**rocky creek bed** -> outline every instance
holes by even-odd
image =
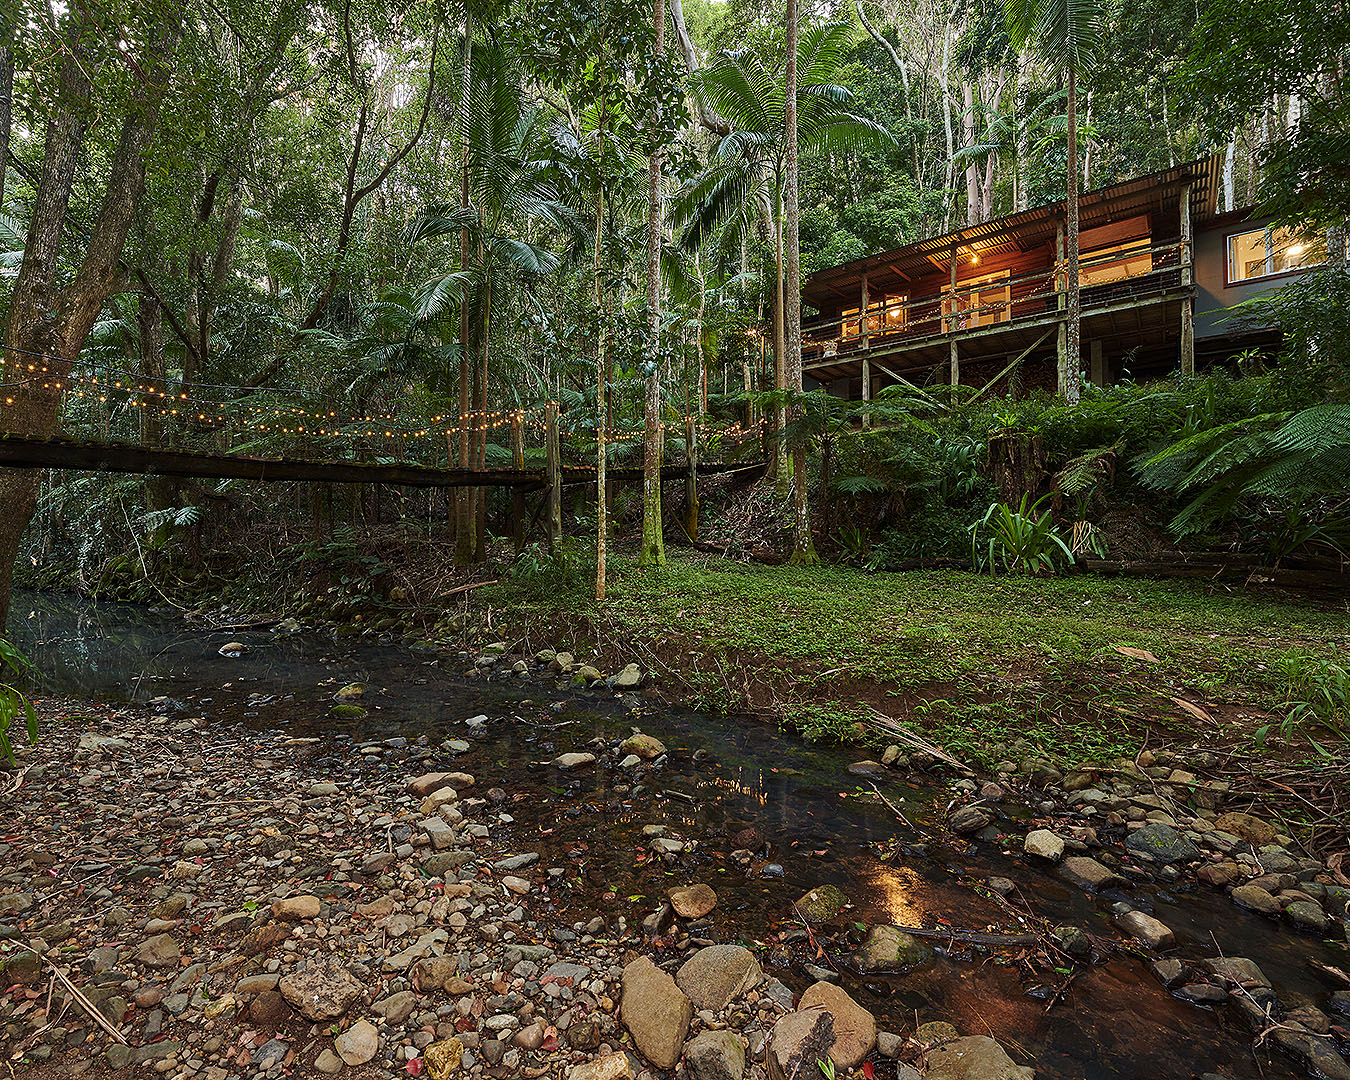
[[[369,649],[306,635],[238,634],[239,651],[228,636],[174,633],[162,649],[141,637],[130,650],[172,658],[135,683],[136,703],[44,700],[45,736],[6,780],[0,872],[0,1049],[16,1075],[350,1076],[802,1078],[841,1075],[956,1080],[1093,1077],[1350,1077],[1350,989],[1344,945],[1348,888],[1338,869],[1306,856],[1193,755],[1159,754],[1064,773],[1030,756],[987,778],[968,776],[895,746],[867,763],[750,724],[664,709],[643,693],[641,668],[605,675],[564,654],[513,655],[508,643],[472,656]],[[113,699],[132,682],[87,633],[67,633],[83,690]]]

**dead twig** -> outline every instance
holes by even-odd
[[[127,1040],[116,1027],[112,1025],[68,977],[63,970],[59,967],[44,954],[38,955],[81,1005],[89,1016],[108,1034],[123,1045],[129,1045]]]
[[[884,804],[907,826],[912,829],[916,828],[907,818],[901,810],[885,797],[875,783],[871,782],[871,787]]]

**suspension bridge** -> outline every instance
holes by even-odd
[[[559,521],[562,488],[597,483],[597,465],[575,461],[588,452],[593,462],[597,429],[562,413],[556,400],[509,410],[475,410],[463,415],[431,414],[424,401],[397,401],[359,411],[340,400],[297,388],[257,388],[200,383],[186,385],[108,367],[65,373],[43,356],[0,366],[0,467],[154,475],[179,478],[351,484],[379,484],[421,488],[501,488],[548,493],[550,523]],[[672,427],[681,443],[675,462],[662,468],[662,480],[683,480],[695,502],[698,475],[763,470],[759,426],[718,425],[706,417],[686,416]],[[38,395],[61,399],[60,434],[42,438],[16,430],[26,407]],[[611,427],[604,432],[606,444],[620,456],[642,440],[641,428]],[[643,469],[616,463],[606,467],[607,484],[640,481]]]

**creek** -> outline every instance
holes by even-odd
[[[501,787],[514,820],[507,842],[575,872],[579,886],[549,899],[558,926],[587,920],[598,912],[640,922],[672,886],[703,880],[719,893],[708,937],[751,945],[772,941],[765,967],[799,992],[812,981],[804,965],[839,962],[841,982],[886,1031],[911,1032],[917,1021],[948,1020],[963,1034],[993,1034],[1044,1080],[1142,1080],[1220,1073],[1227,1078],[1291,1078],[1306,1075],[1277,1052],[1253,1050],[1251,1033],[1229,1007],[1215,1010],[1174,1000],[1150,972],[1143,952],[1111,951],[1107,961],[1082,969],[1047,1011],[1047,995],[1064,981],[1053,970],[1032,971],[1010,961],[1008,953],[941,945],[935,961],[905,976],[866,976],[847,970],[843,956],[821,957],[801,933],[792,902],[818,884],[835,883],[852,899],[849,922],[1019,930],[1004,908],[973,887],[997,875],[1015,882],[1014,898],[1056,924],[1074,924],[1102,938],[1120,940],[1110,922],[1110,903],[1123,898],[1160,918],[1177,934],[1173,953],[1191,960],[1220,954],[1252,958],[1274,985],[1286,1007],[1305,1002],[1325,1009],[1329,986],[1308,961],[1346,965],[1344,950],[1235,907],[1221,892],[1188,881],[1167,887],[1153,882],[1089,895],[1059,877],[1049,864],[1030,865],[1019,844],[1032,812],[1011,801],[1000,807],[1010,845],[958,841],[936,825],[952,793],[937,775],[892,773],[877,781],[912,829],[875,796],[869,780],[848,773],[857,751],[821,746],[748,719],[666,708],[649,695],[579,690],[539,682],[467,678],[471,659],[330,634],[194,629],[171,612],[22,592],[14,597],[10,634],[42,671],[43,692],[74,700],[132,704],[247,730],[280,727],[297,737],[322,739],[325,768],[337,783],[354,768],[388,768],[379,762],[377,743],[467,740],[472,748],[461,756],[483,785]],[[539,764],[600,737],[611,743],[634,726],[659,739],[670,749],[664,763],[631,788],[618,768],[599,766],[572,774]],[[652,854],[643,825],[665,825],[671,834],[698,843],[674,865]],[[363,719],[335,719],[330,713],[335,689],[353,682],[366,683]],[[250,646],[244,658],[230,659],[217,653],[224,641]]]

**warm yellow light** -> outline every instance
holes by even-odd
[[[1302,255],[1306,250],[1306,245],[1302,243],[1295,243],[1289,247],[1287,254],[1292,257],[1296,257]]]
[[[979,255],[973,252],[970,261],[970,265],[978,265],[980,261]]]

